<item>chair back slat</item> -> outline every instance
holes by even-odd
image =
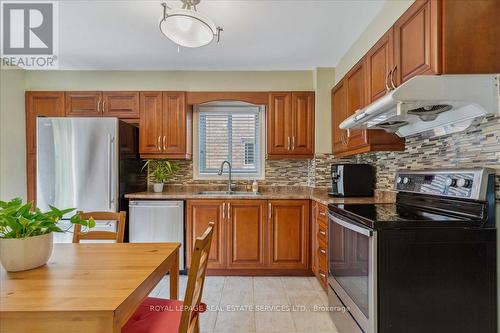
[[[81,229],[81,225],[75,224],[74,229],[73,239],[73,243],[78,243],[82,240],[114,240],[118,243],[123,243],[124,239],[125,224],[126,218],[126,212],[122,211],[118,212],[92,212],[80,213],[80,217],[85,220],[92,218],[96,221],[116,221],[116,232],[104,231],[92,231],[92,230],[84,232]]]
[[[195,333],[199,332],[199,313],[195,310],[197,310],[201,302],[204,283],[212,239],[215,222],[210,222],[208,227],[202,236],[196,239],[192,256],[191,265],[189,270],[187,287],[184,302],[184,307],[181,319],[181,323],[179,329],[179,333]]]

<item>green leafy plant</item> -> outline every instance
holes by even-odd
[[[56,225],[59,220],[66,214],[75,210],[74,208],[60,210],[56,207],[50,206],[50,210],[46,212],[42,212],[37,208],[32,212],[32,203],[23,203],[22,198],[15,198],[8,202],[0,201],[0,238],[24,238],[42,235],[54,232],[65,232],[68,230],[63,230]],[[79,214],[75,214],[70,219],[71,223],[78,224],[91,228],[95,226],[95,221],[91,218],[88,220],[82,220]]]
[[[153,183],[165,183],[173,174],[179,170],[179,166],[177,164],[166,159],[162,159],[158,160],[147,160],[142,168],[148,170],[148,174],[149,180]]]

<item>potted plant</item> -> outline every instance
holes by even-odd
[[[48,260],[52,254],[53,242],[53,232],[67,232],[57,226],[57,222],[66,214],[75,210],[73,208],[61,210],[51,206],[49,211],[45,212],[41,212],[38,208],[32,211],[32,203],[24,203],[20,197],[7,202],[0,200],[0,259],[1,263],[6,270],[11,272],[29,270],[44,265]],[[77,213],[70,218],[71,223],[78,224],[91,228],[95,226],[95,221],[91,219],[83,221]]]
[[[168,159],[162,159],[158,160],[147,160],[142,168],[148,170],[148,177],[150,182],[153,183],[153,192],[159,193],[163,191],[164,184],[173,174],[179,170],[179,166],[175,163],[167,160]]]

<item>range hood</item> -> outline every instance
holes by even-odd
[[[438,136],[463,131],[487,115],[500,113],[500,74],[477,75],[427,75],[414,77],[373,103],[364,108],[357,111],[338,126],[342,129],[352,129],[357,128],[380,129],[395,133],[401,137],[422,133],[427,136]]]

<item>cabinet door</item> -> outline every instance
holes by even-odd
[[[103,112],[103,116],[123,118],[130,119],[139,118],[139,92],[103,92],[102,95],[103,99],[102,106]]]
[[[347,116],[351,116],[359,109],[367,105],[366,94],[366,74],[365,69],[366,71],[364,60],[362,60],[347,73],[345,80],[347,100]],[[358,129],[352,129],[347,131],[348,150],[355,149],[367,144],[367,136],[366,130]]]
[[[140,154],[161,154],[162,134],[162,92],[140,92],[140,117],[139,138]]]
[[[36,153],[36,117],[64,117],[64,92],[40,92],[28,91],[25,96],[26,98],[26,135],[27,153],[32,154]]]
[[[66,115],[70,117],[76,117],[80,116],[87,117],[92,117],[101,116],[102,112],[102,96],[101,92],[91,92],[93,91],[79,92],[71,91],[65,93],[66,99]]]
[[[227,264],[228,268],[263,268],[266,262],[264,248],[265,250],[265,225],[267,208],[266,201],[262,200],[232,200],[227,202],[227,219],[228,223],[227,234]]]
[[[347,118],[347,98],[345,81],[341,80],[332,90],[331,96],[332,110],[332,145],[333,153],[336,154],[347,150],[346,131],[339,128],[340,123]]]
[[[27,162],[26,166],[27,176],[27,198],[28,202],[33,202],[33,207],[36,207],[36,154],[27,154]]]
[[[167,155],[172,158],[178,157],[180,158],[185,157],[186,153],[187,121],[187,116],[185,100],[185,92],[163,92],[163,118],[162,125],[162,148],[163,154]]]
[[[210,222],[215,222],[208,264],[208,268],[217,269],[222,269],[226,268],[225,253],[225,243],[224,220],[222,216],[223,208],[223,201],[219,200],[188,200],[186,206],[187,217],[186,220],[186,250],[187,264],[189,267],[195,239],[203,234],[207,228]]]
[[[385,95],[387,91],[387,87],[390,85],[389,81],[390,79],[389,74],[393,67],[393,30],[392,28],[387,32],[381,38],[369,51],[366,56],[366,60],[367,82],[366,80],[368,95],[368,102],[370,103]]]
[[[393,75],[398,85],[417,75],[426,74],[440,74],[440,60],[439,56],[440,52],[438,44],[440,29],[440,1],[418,0],[394,23],[394,52],[396,69]]]
[[[292,93],[292,109],[293,121],[292,139],[291,146],[292,154],[297,155],[314,155],[314,93],[308,92],[298,92],[296,93]]]
[[[271,157],[274,155],[287,155],[291,153],[291,134],[292,130],[291,93],[269,93],[269,109],[267,113],[267,154]]]
[[[270,256],[270,267],[278,269],[307,269],[308,265],[309,225],[309,200],[270,200],[269,205],[270,215],[269,232],[270,238],[269,242]]]

